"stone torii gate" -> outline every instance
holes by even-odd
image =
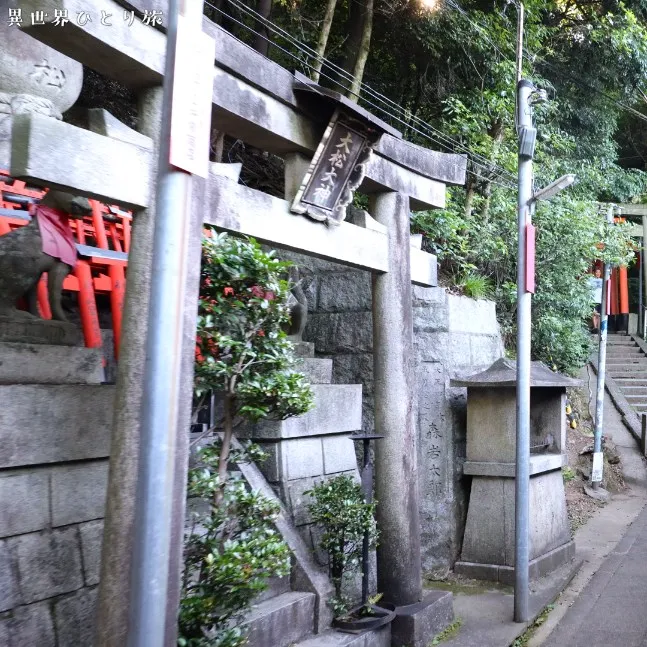
[[[426,609],[422,596],[415,416],[415,361],[412,338],[411,283],[429,287],[436,284],[436,258],[412,245],[409,227],[410,210],[444,207],[446,184],[464,183],[466,158],[427,150],[400,140],[398,133],[381,135],[359,190],[371,195],[371,215],[358,224],[344,222],[333,228],[290,213],[290,204],[329,119],[331,108],[305,103],[296,91],[294,75],[263,57],[205,18],[202,29],[217,41],[213,77],[212,127],[286,159],[286,201],[239,184],[230,165],[212,164],[208,180],[195,179],[190,223],[177,223],[190,228],[183,363],[184,397],[179,415],[174,497],[174,545],[169,569],[170,591],[165,645],[175,645],[184,504],[193,367],[193,352],[199,276],[201,227],[205,224],[257,238],[260,242],[373,272],[375,430],[384,436],[376,452],[376,489],[381,542],[378,552],[378,588],[402,610],[403,630],[394,644],[421,647],[432,637],[424,635]],[[135,20],[131,26],[122,20],[124,7],[141,16],[145,10],[166,10],[161,0],[137,0],[120,3],[110,0],[24,0],[19,4],[25,17],[39,10],[48,14],[44,25],[22,25],[31,36],[136,91],[139,107],[138,132],[132,131],[103,111],[94,111],[87,130],[35,114],[15,116],[13,126],[11,175],[135,209],[130,256],[110,464],[110,476],[103,547],[97,646],[122,647],[126,642],[135,494],[139,443],[139,419],[146,334],[144,326],[148,314],[155,190],[154,184],[166,42],[165,31]],[[96,18],[82,25],[73,19],[62,28],[51,23],[56,11],[66,11],[71,18],[82,12]],[[101,25],[102,11],[113,16],[111,27]]]

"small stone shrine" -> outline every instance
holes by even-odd
[[[464,473],[473,477],[461,559],[455,565],[455,572],[471,578],[499,581],[510,585],[514,582],[515,514],[516,390],[516,362],[501,358],[486,370],[471,377],[452,381],[452,386],[467,387],[467,447]],[[565,449],[566,431],[565,411],[566,387],[579,386],[579,381],[552,372],[542,362],[532,362],[530,382],[531,392],[530,417],[530,579],[541,577],[574,558],[575,546],[571,538],[561,467],[566,463]]]

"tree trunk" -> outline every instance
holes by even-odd
[[[233,433],[233,398],[229,393],[225,393],[223,405],[223,437],[218,466],[219,486],[214,496],[214,503],[217,508],[220,504],[223,496],[224,485],[227,479],[227,473]]]
[[[497,120],[492,125],[489,131],[490,136],[494,139],[493,158],[498,151],[504,138],[504,128],[501,120]],[[484,223],[488,222],[491,203],[492,181],[491,179],[486,182],[483,192],[485,199],[481,215]],[[494,174],[494,169],[495,163],[490,164],[489,172]]]
[[[468,175],[465,200],[464,205],[464,217],[468,218],[472,215],[473,202],[475,195],[475,181],[472,175]]]
[[[254,41],[254,49],[261,54],[265,56],[268,56],[269,42],[270,39],[268,30],[261,20],[256,22],[255,30],[257,34]],[[258,0],[257,12],[265,19],[269,19],[272,8],[272,0]]]
[[[347,24],[347,33],[346,50],[343,67],[353,78],[351,86],[346,92],[349,98],[358,98],[366,62],[369,54],[373,20],[374,0],[352,0],[350,3],[349,16]]]
[[[311,74],[311,79],[318,84],[323,63],[322,59],[324,57],[336,7],[337,0],[327,0],[327,3],[322,26],[320,35],[316,50],[317,56],[313,66],[314,68]]]

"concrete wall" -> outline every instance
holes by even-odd
[[[449,387],[451,378],[471,374],[489,365],[504,354],[493,302],[451,295],[443,288],[413,288],[414,342],[417,354],[419,483],[421,498],[422,559],[425,573],[436,577],[444,575],[458,558],[467,509],[470,480],[462,475],[462,464],[465,459],[466,389]],[[304,339],[315,343],[317,356],[333,358],[333,383],[363,384],[362,428],[366,432],[373,432],[373,380],[371,290],[371,273],[351,270],[338,265],[294,254],[283,253],[283,257],[288,258],[303,268],[302,275],[307,274],[309,313]]]
[[[98,581],[108,467],[108,454],[114,387],[94,385],[0,385],[3,410],[0,414],[0,446],[14,450],[2,452],[0,475],[0,644],[4,647],[79,647],[92,645],[96,592]]]

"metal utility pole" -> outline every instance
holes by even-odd
[[[518,170],[518,261],[517,284],[517,382],[515,498],[515,566],[514,621],[525,622],[529,617],[528,603],[529,589],[529,526],[530,410],[530,349],[531,327],[531,293],[527,288],[527,248],[528,231],[531,224],[530,202],[532,197],[532,158],[536,133],[532,125],[532,111],[530,103],[530,96],[534,88],[528,81],[520,80],[517,89],[517,104],[519,143]]]
[[[531,293],[526,290],[527,268],[527,233],[531,220],[530,202],[532,195],[532,161],[536,133],[532,126],[532,111],[530,103],[530,95],[534,88],[531,83],[522,79],[524,19],[524,5],[520,2],[515,2],[518,14],[517,43],[516,124],[519,141],[518,168],[518,257],[517,280],[517,318],[516,453],[515,476],[515,563],[514,618],[515,622],[526,622],[529,616],[529,492],[530,446],[529,432],[530,418],[530,344],[531,322]]]
[[[603,473],[603,462],[602,445],[603,423],[607,344],[609,283],[611,272],[611,267],[608,263],[604,265],[599,333],[598,363],[596,397],[596,408],[594,438],[594,445],[593,464],[591,478],[591,485],[594,490],[599,488]],[[613,223],[614,205],[609,205],[606,218],[609,223]]]
[[[178,428],[178,410],[180,404],[184,309],[192,186],[192,173],[172,165],[171,133],[190,98],[178,101],[178,86],[192,75],[189,68],[181,79],[176,74],[176,59],[186,55],[186,37],[178,48],[178,32],[202,35],[202,0],[168,0],[167,49],[163,90],[161,130],[157,184],[149,318],[140,324],[148,327],[141,418],[141,443],[136,500],[132,579],[132,591],[127,646],[132,647],[160,647],[164,645],[169,577],[173,507],[173,494],[177,435],[185,430]],[[188,158],[206,156],[203,163],[208,165],[208,149],[203,152],[199,143],[186,154]],[[188,147],[187,140],[174,131],[174,148]],[[209,107],[212,87],[208,86]],[[214,57],[208,63],[211,70]],[[202,101],[202,92],[196,93]],[[199,129],[196,138],[203,133]]]

